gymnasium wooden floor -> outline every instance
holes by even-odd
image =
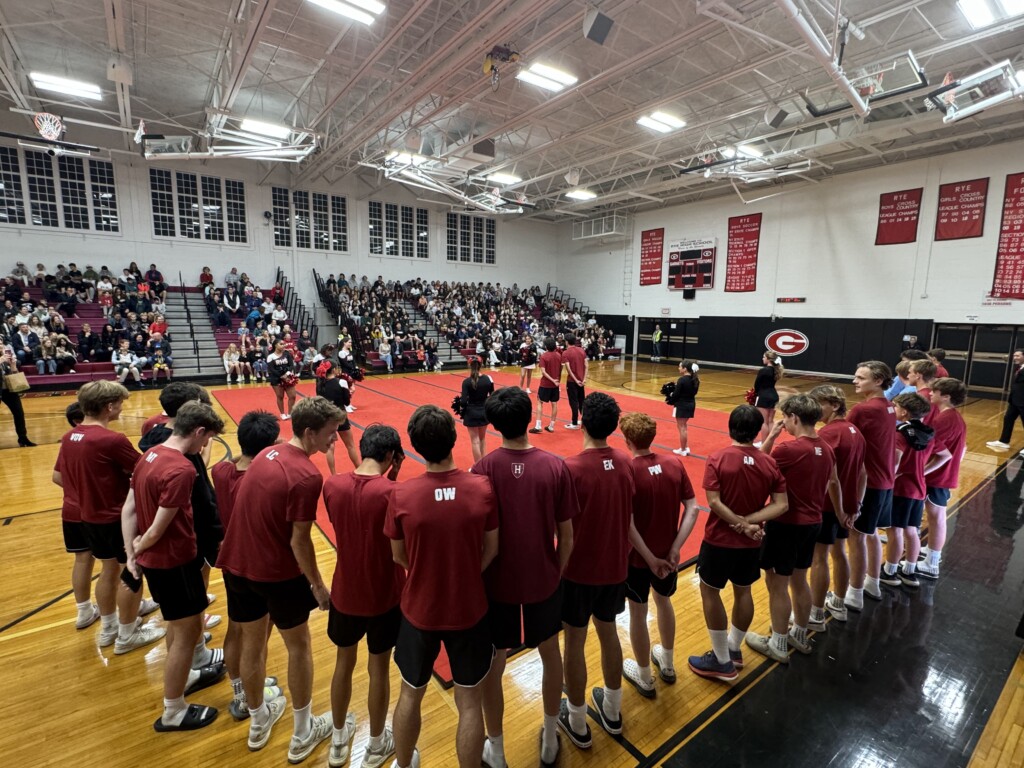
[[[249,754],[245,744],[247,725],[235,723],[227,712],[231,692],[226,682],[191,698],[222,709],[218,723],[196,734],[158,735],[150,727],[160,710],[163,644],[120,657],[95,645],[96,626],[81,633],[74,630],[74,604],[69,592],[71,557],[62,550],[59,489],[49,482],[59,439],[67,427],[62,415],[71,395],[24,398],[30,436],[39,447],[19,450],[8,411],[0,408],[0,459],[5,497],[0,515],[0,556],[6,564],[0,604],[0,663],[5,684],[0,754],[10,766],[85,765],[211,766],[237,762],[253,766],[283,765],[291,725],[286,714],[265,751]],[[685,657],[709,648],[693,567],[683,570],[674,602],[679,622],[675,656],[680,681],[674,686],[659,685],[656,701],[642,700],[628,684],[623,695],[625,738],[613,741],[593,721],[594,747],[583,753],[564,740],[560,766],[684,765],[681,748],[717,722],[738,716],[733,704],[755,691],[778,665],[762,663],[754,654],[733,690],[687,673]],[[981,766],[1024,765],[1024,662],[1017,661],[992,712],[974,712],[969,724],[982,732],[973,756],[949,763]],[[537,765],[537,736],[540,725],[540,662],[534,652],[511,659],[506,677],[506,753],[511,767]],[[987,484],[1013,454],[994,454],[983,445],[998,434],[1003,405],[996,400],[971,400],[964,408],[969,441],[956,500]],[[591,384],[604,390],[651,397],[652,414],[666,409],[658,392],[663,383],[674,378],[675,366],[609,360],[591,367]],[[419,746],[425,766],[454,766],[455,707],[452,693],[433,682],[423,702],[424,726]],[[703,371],[698,407],[728,412],[752,383],[752,371]],[[334,665],[334,648],[326,636],[326,615],[315,613],[311,618],[316,665],[314,712],[329,710],[329,683]],[[144,419],[160,411],[156,390],[134,392],[116,426],[136,442]],[[357,670],[353,703],[359,722],[350,764],[359,766],[368,735],[365,671]],[[271,639],[268,672],[286,679],[284,647],[278,638]],[[315,532],[318,555],[325,577],[333,571],[334,551],[324,534]],[[752,630],[763,631],[767,625],[767,602],[762,580],[755,589],[756,615]],[[600,669],[596,637],[588,643],[589,683],[598,684]],[[210,589],[219,596],[210,611],[224,614],[223,584],[215,570]],[[625,656],[630,656],[627,613],[620,616],[619,631]],[[821,382],[787,377],[785,384],[802,391]],[[326,766],[326,745],[307,764]],[[400,684],[397,671],[392,670],[392,707]],[[232,421],[224,440],[237,452]],[[215,647],[220,644],[225,627],[213,629]],[[739,765],[725,754],[716,765]],[[214,446],[214,461],[222,458],[224,446]],[[388,418],[360,411],[362,419]],[[1020,605],[1005,606],[1016,617]],[[865,764],[836,760],[831,765]]]

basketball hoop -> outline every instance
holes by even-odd
[[[50,141],[57,141],[61,139],[65,129],[62,121],[58,116],[48,113],[37,113],[34,117],[34,124],[38,132],[43,139]]]
[[[134,135],[134,140],[136,144],[141,144],[143,137],[146,133],[146,127],[144,121],[140,119],[138,128]]]

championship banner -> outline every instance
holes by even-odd
[[[642,231],[640,250],[640,275],[639,282],[640,286],[662,284],[663,262],[664,228]]]
[[[1002,217],[997,252],[995,271],[991,294],[992,298],[1013,299],[1024,299],[1024,172],[1006,176]]]
[[[716,250],[716,242],[714,238],[695,238],[676,241],[668,245],[669,258],[668,285],[669,290],[708,289],[713,288]]]
[[[756,290],[756,283],[760,233],[762,218],[762,213],[731,217],[728,221],[727,259],[725,283],[725,292],[751,292]]]
[[[875,246],[916,242],[920,205],[924,188],[919,188],[880,194],[879,212]]]
[[[983,233],[984,220],[986,208],[989,178],[940,185],[935,234],[935,241],[982,237]]]

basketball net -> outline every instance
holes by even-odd
[[[134,141],[137,145],[142,143],[142,139],[146,132],[145,122],[140,119],[138,128],[134,135]]]
[[[50,141],[56,141],[60,140],[64,132],[64,126],[62,121],[58,116],[48,113],[37,113],[34,117],[34,124],[38,132],[43,139]]]

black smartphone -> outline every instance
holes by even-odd
[[[136,578],[126,566],[122,571],[120,576],[121,580],[133,593],[137,593],[141,590],[143,583],[141,576]]]

